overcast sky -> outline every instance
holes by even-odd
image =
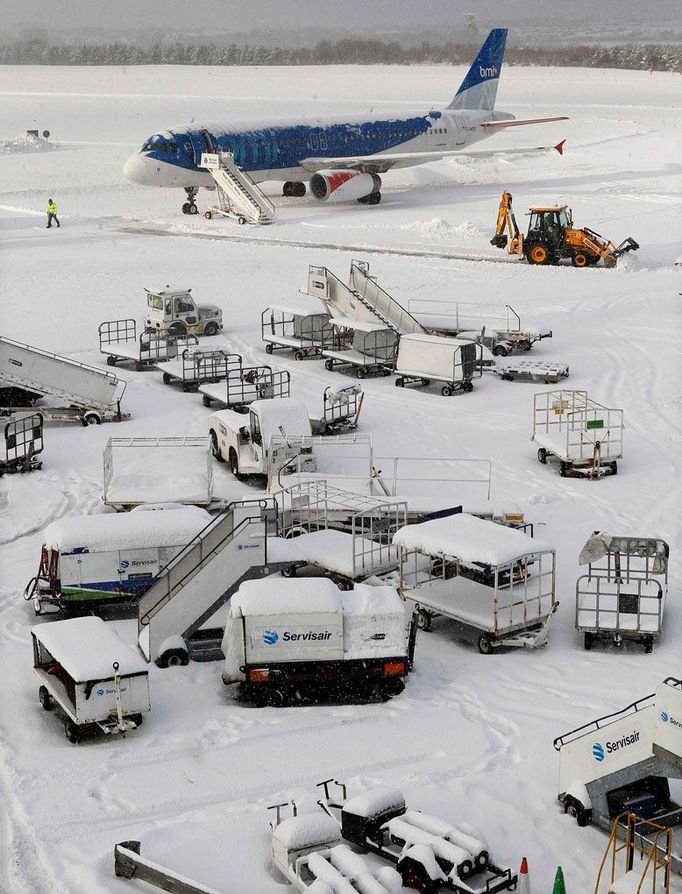
[[[448,23],[460,28],[465,13],[475,13],[480,23],[504,25],[520,21],[527,25],[534,21],[545,23],[551,19],[572,24],[634,22],[660,25],[669,22],[679,26],[682,17],[680,0],[598,0],[457,0],[314,0],[1,0],[0,29],[32,24],[58,30],[79,27],[96,27],[127,30],[132,27],[203,31],[213,28],[222,31],[255,29],[340,28],[354,31],[405,28],[426,29]]]

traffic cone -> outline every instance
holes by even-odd
[[[561,866],[559,866],[556,872],[552,894],[566,894],[566,890],[565,885],[563,872]]]
[[[522,858],[518,881],[518,886],[517,890],[518,894],[531,894],[531,890],[529,876],[527,857]]]

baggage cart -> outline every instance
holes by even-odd
[[[43,708],[50,712],[56,704],[64,718],[65,734],[70,742],[77,743],[87,730],[99,729],[107,735],[124,734],[141,725],[144,713],[150,710],[148,675],[146,664],[137,651],[123,641],[101,618],[91,616],[44,624],[31,628],[34,672],[40,682],[38,697]]]
[[[559,460],[559,470],[562,477],[570,476],[596,478],[617,474],[617,460],[623,457],[623,410],[606,407],[589,398],[587,391],[561,389],[535,394],[532,440],[538,445],[537,456],[539,462],[545,465],[550,458]]]
[[[255,367],[238,367],[229,369],[225,378],[221,382],[203,384],[199,388],[204,406],[209,407],[215,402],[223,408],[245,411],[254,400],[290,397],[290,373],[286,371],[273,371],[270,366],[257,366]]]
[[[560,379],[569,377],[569,365],[562,363],[550,363],[533,360],[513,360],[495,369],[495,373],[502,379],[506,381],[526,381],[550,383],[557,383]]]
[[[333,348],[327,348],[321,351],[321,356],[325,358],[325,369],[332,371],[340,367],[352,367],[358,379],[365,378],[369,375],[380,375],[387,376],[392,373],[395,365],[400,336],[392,329],[379,324],[356,321],[344,317],[331,319],[330,323],[335,333]]]
[[[357,429],[364,400],[364,394],[359,385],[352,385],[339,389],[334,389],[330,386],[326,387],[323,393],[323,414],[321,418],[311,417],[312,435],[328,435],[344,431],[353,431]]]
[[[162,374],[164,384],[179,383],[185,392],[196,392],[201,384],[209,382],[218,382],[226,378],[230,370],[240,370],[242,365],[242,359],[239,354],[231,353],[221,350],[199,350],[195,348],[186,348],[178,358],[157,363],[156,367]]]
[[[198,339],[192,335],[178,336],[147,330],[137,333],[137,325],[134,319],[103,321],[98,327],[100,352],[105,355],[107,364],[113,366],[120,362],[132,362],[138,371],[156,366],[157,362],[174,359],[184,350],[198,345]]]
[[[4,455],[0,456],[0,476],[9,473],[21,473],[41,469],[42,461],[37,459],[37,455],[43,451],[43,416],[39,413],[35,413],[28,416],[24,416],[7,423],[4,427]]]
[[[416,605],[418,625],[423,629],[429,630],[433,618],[441,615],[455,621],[463,631],[474,638],[481,653],[489,654],[501,646],[536,648],[546,644],[551,619],[556,607],[555,550],[517,530],[460,512],[402,528],[393,536],[393,542],[399,549],[401,595]]]
[[[625,640],[632,640],[643,644],[647,653],[652,652],[654,641],[661,634],[668,587],[668,571],[669,545],[661,539],[624,536],[612,536],[604,532],[594,532],[581,552],[578,564],[587,565],[587,573],[580,576],[576,583],[576,628],[584,637],[584,648],[590,650],[597,639],[609,639],[619,645]]]
[[[398,376],[395,381],[396,387],[403,387],[407,384],[416,383],[427,387],[432,381],[441,382],[441,393],[445,397],[460,391],[468,392],[473,391],[473,379],[482,375],[482,347],[473,342],[420,334],[401,335],[399,345],[395,370]]]
[[[267,353],[271,354],[276,350],[292,350],[296,361],[319,355],[323,349],[333,346],[333,330],[330,324],[331,315],[320,311],[313,305],[301,306],[283,304],[270,306],[261,313],[262,338]]]

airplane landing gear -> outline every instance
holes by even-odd
[[[195,201],[198,191],[198,187],[186,187],[185,190],[187,197],[187,201],[182,206],[182,210],[183,214],[195,215],[199,212]]]
[[[303,197],[306,193],[306,186],[305,182],[299,181],[287,181],[283,183],[282,195],[285,197]]]

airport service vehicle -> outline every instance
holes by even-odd
[[[198,389],[202,396],[203,405],[208,408],[215,402],[227,409],[234,409],[240,412],[247,412],[248,405],[258,399],[270,399],[290,396],[290,372],[281,370],[273,371],[270,366],[243,367],[238,366],[227,369],[227,375],[218,382],[200,384]]]
[[[220,462],[227,461],[233,474],[237,477],[248,474],[272,477],[272,473],[281,468],[294,457],[303,454],[301,471],[316,471],[316,461],[310,446],[300,444],[301,439],[311,436],[312,432],[308,409],[295,398],[286,397],[275,400],[263,399],[255,400],[250,404],[248,416],[231,410],[218,411],[209,417],[209,436],[213,455]],[[271,438],[282,436],[275,449],[271,444]]]
[[[671,799],[669,780],[682,778],[682,680],[670,676],[659,684],[654,693],[638,700],[624,708],[585,724],[555,739],[554,747],[559,753],[559,801],[568,815],[576,819],[580,827],[592,822],[609,832],[614,819],[624,812],[635,812],[640,819],[668,827],[676,827],[670,869],[682,873],[682,840],[679,827],[682,820],[682,806]],[[624,892],[637,891],[637,887],[618,889]]]
[[[440,393],[444,396],[450,396],[457,392],[473,392],[473,379],[482,375],[483,348],[474,342],[419,334],[402,335],[399,343],[395,371],[397,375],[395,386],[400,387],[413,383],[426,387],[433,381],[442,383]]]
[[[179,384],[184,392],[196,392],[201,384],[219,382],[227,377],[230,371],[240,371],[242,366],[242,359],[240,355],[235,353],[229,353],[221,349],[205,350],[200,350],[196,348],[188,348],[182,351],[180,357],[156,363],[157,370],[161,372],[164,384]]]
[[[359,379],[365,378],[369,375],[390,375],[395,367],[399,336],[393,329],[384,325],[352,320],[348,318],[341,317],[330,320],[335,333],[334,346],[321,351],[321,356],[325,358],[325,369],[332,371],[340,367],[350,367]]]
[[[551,457],[559,460],[559,472],[562,477],[577,477],[600,478],[606,475],[616,475],[618,470],[617,460],[623,457],[623,410],[608,408],[591,399],[586,391],[560,389],[534,395],[534,407],[532,440],[538,445],[537,457],[540,464],[546,464]]]
[[[176,358],[183,350],[198,346],[198,340],[194,335],[178,336],[144,330],[138,334],[136,320],[129,318],[127,319],[104,321],[98,327],[100,351],[106,357],[107,365],[114,366],[122,362],[132,362],[138,371],[156,366],[158,362]]]
[[[563,116],[518,120],[508,112],[495,111],[495,100],[504,57],[507,29],[492,29],[455,96],[446,107],[404,117],[372,111],[353,117],[305,115],[297,119],[265,119],[191,124],[151,135],[124,166],[123,175],[134,182],[149,186],[184,189],[187,197],[182,209],[185,214],[197,214],[196,196],[200,188],[215,188],[214,171],[206,168],[216,162],[205,157],[224,154],[239,174],[248,172],[250,181],[283,181],[283,196],[305,196],[307,180],[313,197],[326,203],[355,202],[373,206],[381,200],[381,174],[393,169],[422,164],[458,154],[487,156],[497,152],[471,152],[472,145],[506,128],[562,120]],[[511,153],[561,150],[563,144],[529,150],[497,149]],[[226,191],[231,192],[231,184],[225,183]],[[242,188],[249,182],[242,176]]]
[[[444,890],[467,894],[492,894],[499,891],[516,890],[518,879],[511,869],[498,867],[491,859],[488,846],[484,840],[445,820],[407,807],[402,793],[395,789],[378,789],[366,791],[347,800],[345,784],[329,779],[318,784],[325,791],[318,803],[328,816],[336,820],[343,839],[355,847],[374,854],[395,866],[405,887],[430,894]],[[330,786],[333,782],[342,795],[338,801],[330,797]]]
[[[570,258],[574,267],[595,266],[601,259],[605,267],[615,268],[619,257],[628,252],[639,249],[639,245],[632,237],[628,237],[617,246],[587,227],[580,229],[574,227],[571,210],[566,206],[530,207],[528,232],[525,238],[519,230],[512,208],[512,195],[504,191],[499,207],[496,231],[491,241],[492,246],[507,249],[508,253],[525,257],[529,264],[537,265],[556,264],[562,259]]]
[[[279,577],[243,582],[230,601],[222,644],[225,662],[222,678],[226,685],[239,684],[241,697],[259,704],[283,705],[295,701],[296,693],[329,688],[368,693],[377,690],[386,698],[402,693],[406,676],[412,666],[415,630],[410,611],[393,587],[358,584],[351,590],[343,591],[327,578],[302,578],[294,580]]]
[[[556,598],[555,549],[515,529],[463,513],[459,513],[404,527],[393,536],[393,544],[399,548],[401,594],[416,606],[417,622],[422,629],[430,629],[433,618],[440,615],[454,620],[463,631],[474,637],[481,653],[489,654],[501,646],[536,648],[546,644],[552,616],[558,605]]]
[[[98,729],[107,735],[124,734],[142,725],[143,713],[150,710],[148,670],[141,656],[127,644],[100,618],[90,616],[34,626],[32,630],[34,672],[40,681],[38,696],[43,708],[48,712],[56,705],[65,717],[65,735],[70,742],[77,743],[86,731]]]
[[[24,597],[32,600],[36,614],[60,612],[67,614],[80,608],[90,611],[103,604],[118,604],[134,602],[155,583],[160,569],[210,522],[211,517],[205,510],[192,506],[176,507],[153,510],[137,509],[127,514],[112,513],[65,517],[52,522],[44,531],[38,572],[25,588]]]
[[[538,360],[519,360],[515,359],[506,363],[502,366],[496,367],[495,372],[500,378],[506,381],[526,381],[550,383],[558,383],[560,379],[567,378],[569,374],[569,365],[562,363],[551,363]]]
[[[590,650],[597,639],[608,639],[620,646],[624,640],[632,640],[643,644],[647,653],[652,652],[654,641],[661,634],[668,588],[669,545],[661,539],[625,536],[613,536],[605,532],[594,532],[584,546],[579,558],[579,565],[587,565],[587,573],[580,576],[576,584],[576,629],[584,635],[584,648]]]
[[[163,289],[145,288],[148,308],[144,328],[162,335],[184,336],[188,334],[211,336],[217,335],[223,328],[223,314],[219,307],[212,305],[200,305],[195,302],[190,289],[171,289],[168,285]]]
[[[44,418],[60,421],[78,420],[84,425],[97,424],[110,419],[120,421],[125,418],[121,411],[121,401],[127,384],[113,374],[65,357],[0,336],[0,379],[3,394],[9,398],[7,409],[13,413],[26,409],[15,405],[27,396],[30,405],[37,396],[46,396],[61,401],[61,406],[40,408]]]
[[[4,427],[4,446],[3,453],[0,457],[0,476],[10,473],[24,473],[42,468],[42,461],[36,457],[43,451],[43,417],[39,412],[8,422]]]
[[[261,331],[266,353],[271,354],[276,350],[287,350],[293,352],[295,360],[301,360],[319,355],[324,348],[333,346],[334,333],[330,324],[331,318],[330,314],[322,312],[312,305],[300,306],[287,303],[271,305],[261,313]]]

